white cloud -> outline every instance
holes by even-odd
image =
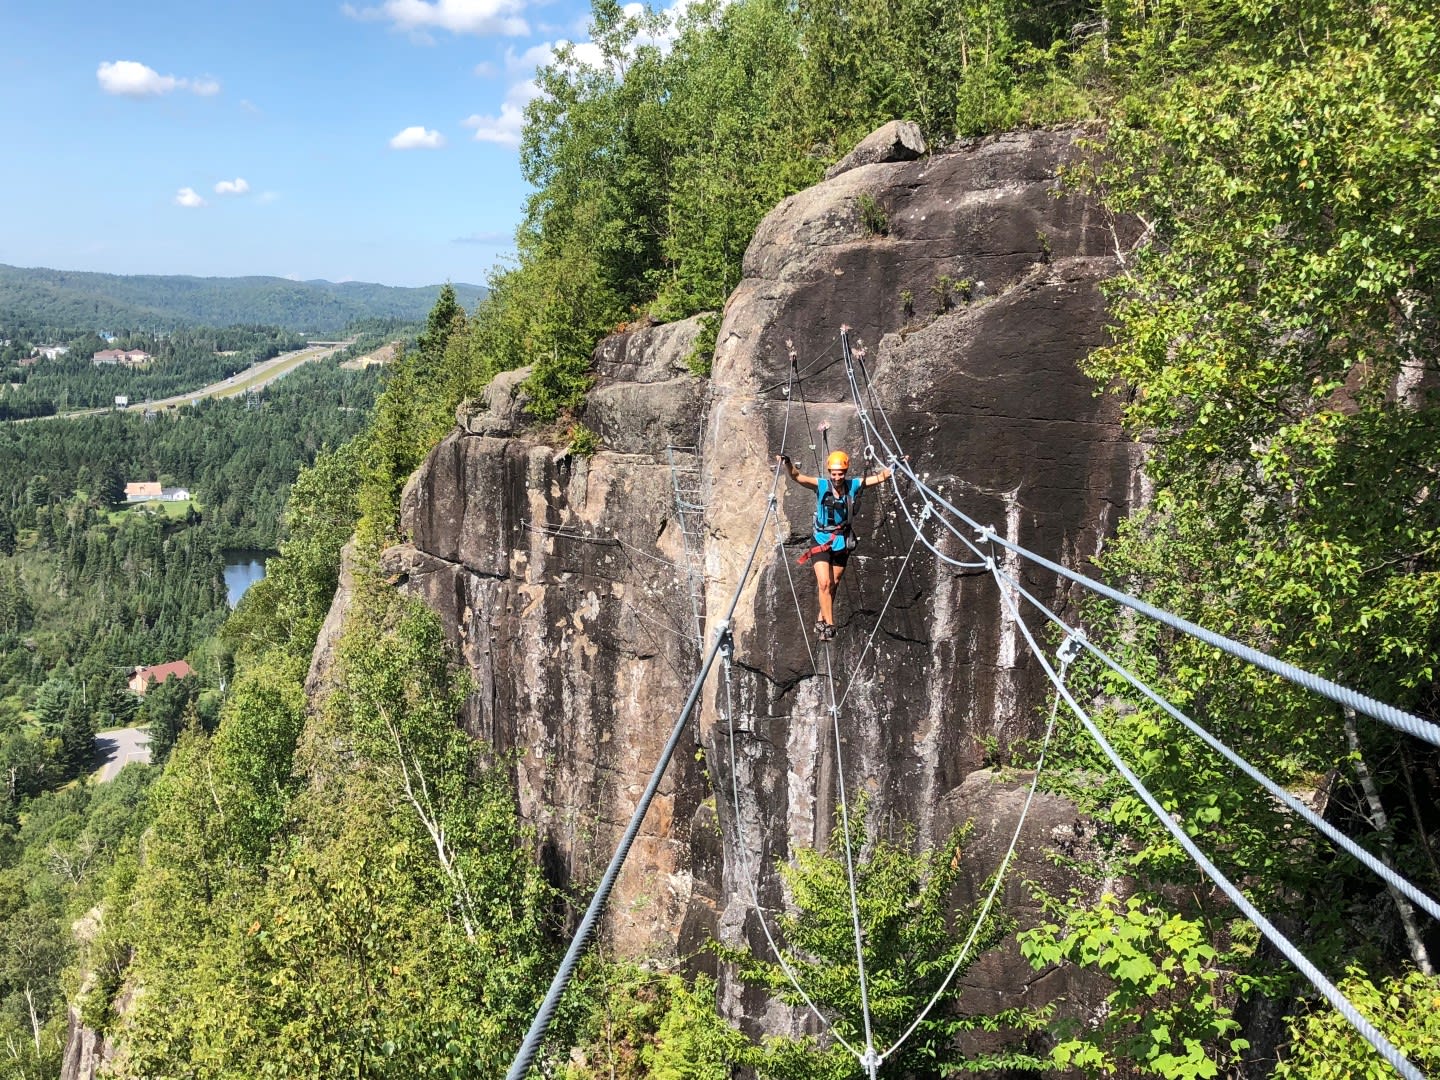
[[[513,240],[512,234],[496,231],[479,231],[462,236],[455,237],[452,242],[459,244],[472,244],[486,246],[501,246],[510,244]]]
[[[527,48],[523,53],[517,53],[511,46],[505,49],[505,70],[512,75],[522,72],[530,74],[540,67],[549,64],[554,58],[559,43],[544,42]]]
[[[465,126],[475,129],[474,139],[483,142],[490,142],[509,147],[519,147],[524,124],[523,108],[507,102],[502,104],[499,115],[489,114],[475,114],[469,117],[463,122]]]
[[[445,139],[438,131],[430,130],[418,125],[405,128],[390,139],[389,146],[393,149],[401,150],[416,149],[437,149],[445,146]]]
[[[491,78],[499,73],[497,66],[493,63],[489,61],[483,61],[475,65],[473,72],[475,76],[483,78]]]
[[[218,182],[213,189],[217,195],[243,195],[249,192],[250,188],[248,183],[245,179],[237,177],[234,181],[227,180]]]
[[[524,107],[532,100],[540,96],[540,90],[532,78],[511,85],[501,106],[499,114],[473,114],[462,122],[465,127],[475,129],[474,140],[515,148],[520,145],[524,124]]]
[[[342,6],[342,12],[351,17],[364,20],[388,20],[397,29],[418,33],[433,29],[445,30],[457,34],[522,36],[531,32],[523,15],[525,0],[389,0],[385,0],[379,7],[357,8],[348,3]]]
[[[189,79],[160,74],[143,63],[130,60],[100,62],[96,73],[100,88],[107,94],[137,98],[161,96],[178,89],[185,89],[201,96],[213,96],[221,91],[220,83],[212,78]]]
[[[135,97],[156,96],[170,92],[178,87],[182,81],[172,76],[162,76],[146,65],[133,61],[102,62],[97,69],[97,78],[103,91],[110,94]]]
[[[173,198],[176,205],[187,208],[198,208],[207,205],[205,200],[192,187],[181,187]]]
[[[256,202],[267,205],[280,200],[280,193],[273,191],[265,191],[256,196]]]

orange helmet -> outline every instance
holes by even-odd
[[[849,466],[849,456],[843,451],[838,450],[829,454],[826,460],[826,465],[827,471],[836,470],[848,470]]]

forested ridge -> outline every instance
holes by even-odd
[[[411,288],[357,282],[299,281],[275,277],[207,278],[173,275],[123,275],[0,266],[0,327],[17,326],[32,336],[48,338],[61,330],[111,331],[161,331],[189,325],[224,327],[258,322],[302,333],[335,333],[364,318],[422,319],[432,303],[439,285]],[[460,284],[453,286],[466,304],[472,305],[484,295],[484,287]]]
[[[65,970],[76,955],[71,923],[92,911],[118,858],[120,866],[144,824],[151,771],[133,766],[108,785],[84,781],[94,767],[96,731],[136,724],[147,726],[153,759],[163,762],[182,729],[211,730],[234,666],[230,650],[218,636],[229,610],[221,571],[224,553],[232,548],[274,549],[282,535],[281,514],[296,474],[321,451],[347,443],[365,422],[378,380],[373,372],[343,371],[333,362],[309,364],[249,400],[216,400],[154,416],[114,413],[83,419],[58,419],[0,426],[0,860],[0,1028],[5,1040],[7,1076],[55,1075],[56,1040],[64,1031]],[[134,478],[190,487],[198,497],[184,504],[126,506],[123,485]],[[139,700],[125,684],[131,668],[188,659],[195,675],[167,681]]]
[[[223,329],[174,330],[161,334],[128,334],[109,343],[92,332],[65,339],[69,351],[53,358],[28,359],[29,344],[13,339],[0,353],[0,359],[14,365],[0,371],[6,385],[0,387],[0,420],[28,419],[70,410],[111,406],[117,396],[124,396],[136,404],[202,388],[282,353],[305,347],[305,338],[291,332],[263,326],[236,326]],[[96,363],[93,358],[105,350],[141,351],[150,358],[136,366]]]
[[[1109,289],[1114,341],[1087,360],[1098,386],[1123,394],[1154,493],[1102,556],[1107,579],[1187,617],[1430,719],[1439,718],[1440,595],[1435,348],[1440,307],[1440,37],[1429,4],[1319,0],[1152,5],[739,0],[690,6],[667,49],[654,46],[659,17],[596,4],[597,69],[562,52],[528,113],[521,159],[534,188],[519,235],[519,262],[493,276],[489,301],[470,312],[446,289],[415,346],[394,364],[368,430],[300,475],[289,499],[279,557],[223,629],[235,675],[213,724],[190,724],[119,837],[74,815],[59,850],[104,843],[114,867],[60,897],[70,919],[102,895],[104,915],[64,984],[88,1021],[117,1039],[119,1076],[499,1076],[552,972],[567,904],[535,866],[498,757],[453,724],[466,685],[432,615],[398,601],[378,570],[380,550],[396,540],[399,488],[469,398],[499,372],[528,365],[533,412],[562,423],[585,390],[595,340],[624,322],[717,311],[738,279],[740,256],[759,218],[884,120],[913,117],[933,142],[1027,125],[1083,124],[1097,154],[1066,179],[1143,224]],[[1072,731],[1047,782],[1093,814],[1106,846],[1094,879],[1134,882],[1126,900],[1053,897],[1054,921],[1021,935],[1032,962],[1085,965],[1113,989],[1103,1015],[1084,1025],[1038,1011],[985,1019],[1005,1048],[981,1062],[952,1051],[963,1018],[941,1008],[884,1076],[932,1077],[1001,1068],[1147,1076],[1387,1076],[1388,1070],[1327,1004],[1314,1001]],[[1351,861],[1292,831],[1252,788],[1153,708],[1102,714],[1102,725],[1169,811],[1266,910],[1283,912],[1301,944],[1422,1072],[1440,1071],[1440,981],[1424,971],[1440,948],[1432,925],[1407,938],[1397,904]],[[1166,631],[1145,630],[1101,604],[1086,612],[1091,633],[1122,642],[1125,662],[1294,791],[1324,795],[1336,824],[1440,894],[1440,761],[1420,742],[1353,718]],[[542,1076],[725,1079],[740,1065],[777,1079],[853,1076],[853,1059],[807,1039],[752,1042],[715,1014],[712,984],[591,957],[560,1007]],[[860,876],[870,969],[912,972],[877,990],[876,1015],[899,1016],[957,948],[944,923],[951,847],[921,850],[874,835]],[[821,850],[783,870],[796,905],[783,929],[807,951],[806,980],[847,1031],[859,1025],[838,857]],[[51,957],[47,1021],[31,1026],[23,961],[0,970],[10,1050],[0,1075],[28,1076],[58,1060],[60,961]],[[336,664],[337,689],[308,719],[302,681],[351,536],[354,602]],[[729,953],[744,979],[791,1001],[766,958]],[[1241,1033],[1267,1007],[1288,1016],[1278,1042],[1252,1049]],[[52,823],[37,807],[14,826],[31,859]],[[1101,701],[1113,686],[1080,663],[1072,684]],[[14,911],[27,902],[20,876],[6,877]]]

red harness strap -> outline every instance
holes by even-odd
[[[809,549],[797,557],[797,564],[804,565],[814,556],[820,553],[831,549],[831,544],[820,544]]]

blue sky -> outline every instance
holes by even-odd
[[[0,173],[0,264],[109,272],[229,276],[257,274],[419,286],[450,280],[483,284],[488,271],[508,250],[527,193],[518,166],[519,114],[533,90],[532,76],[559,40],[584,41],[589,5],[581,0],[229,0],[184,3],[164,0],[0,0],[0,143],[9,151]]]

